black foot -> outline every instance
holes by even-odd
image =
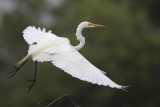
[[[9,78],[10,79],[15,76],[15,75],[18,71],[20,69],[15,66],[13,66],[15,70],[11,72],[7,73],[7,75],[10,75]]]
[[[36,81],[36,79],[29,79],[31,80],[27,80],[27,82],[33,82],[26,88],[30,89],[27,91],[30,92],[34,85]]]

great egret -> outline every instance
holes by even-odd
[[[95,24],[86,21],[79,23],[76,33],[77,40],[79,40],[80,44],[76,46],[72,46],[67,38],[57,36],[49,31],[47,33],[45,28],[42,29],[42,31],[39,27],[38,29],[33,26],[30,26],[26,28],[23,32],[23,36],[26,41],[29,45],[28,55],[18,62],[17,66],[16,66],[14,71],[13,71],[8,74],[12,74],[10,78],[14,76],[21,67],[30,59],[32,59],[35,63],[35,74],[34,79],[27,81],[32,81],[32,84],[28,87],[30,91],[34,84],[36,80],[37,66],[37,62],[51,61],[55,66],[63,70],[74,77],[78,78],[81,80],[86,81],[91,83],[105,86],[109,86],[113,88],[123,89],[127,87],[126,86],[122,86],[117,84],[104,75],[105,73],[93,65],[84,57],[78,52],[84,45],[85,43],[85,39],[82,35],[82,31],[84,28],[103,27],[105,27],[103,25]]]

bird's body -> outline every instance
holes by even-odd
[[[23,36],[26,41],[29,45],[28,55],[21,60],[18,64],[17,66],[21,65],[22,64],[31,57],[33,61],[42,62],[46,61],[50,61],[57,67],[63,70],[74,77],[78,78],[81,80],[82,80],[96,84],[105,86],[109,86],[113,88],[123,89],[126,87],[117,84],[104,75],[104,72],[97,68],[89,62],[86,58],[81,55],[78,51],[79,50],[84,46],[85,42],[85,38],[83,37],[81,31],[82,33],[83,28],[92,27],[105,27],[102,25],[93,24],[89,22],[82,22],[78,27],[77,29],[76,36],[80,43],[78,46],[72,46],[67,38],[61,37],[56,36],[55,34],[51,33],[51,31],[46,32],[46,31],[47,30],[38,28],[38,29],[33,26],[33,27],[30,26],[25,29],[23,33]]]

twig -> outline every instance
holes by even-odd
[[[80,107],[80,106],[76,104],[73,100],[69,98],[67,94],[64,94],[64,95],[56,99],[44,107],[49,107],[60,100],[65,97],[68,99],[69,99],[70,102],[76,107]]]

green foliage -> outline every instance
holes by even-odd
[[[83,33],[86,39],[86,46],[80,51],[89,61],[102,70],[106,72],[109,77],[118,84],[131,85],[131,86],[127,93],[121,90],[113,89],[107,87],[99,86],[84,82],[74,78],[55,67],[50,62],[44,63],[38,63],[38,79],[36,84],[29,95],[25,88],[26,84],[22,84],[27,80],[33,77],[34,65],[32,61],[25,65],[13,79],[9,80],[7,78],[4,74],[12,70],[11,66],[15,64],[20,59],[27,54],[27,44],[23,41],[22,32],[27,26],[31,25],[40,26],[40,27],[45,26],[40,24],[37,18],[40,13],[45,12],[42,10],[48,8],[44,1],[31,1],[33,0],[25,1],[17,0],[17,4],[24,4],[25,8],[23,6],[19,7],[10,13],[6,13],[3,15],[0,30],[2,39],[0,40],[1,44],[0,63],[1,68],[0,79],[1,90],[0,105],[4,107],[33,107],[38,106],[38,102],[43,107],[53,100],[66,93],[68,93],[77,103],[83,107],[104,107],[108,106],[130,107],[154,107],[158,106],[160,94],[159,91],[160,87],[156,84],[160,83],[159,73],[160,69],[159,65],[160,63],[160,30],[159,25],[160,19],[156,19],[157,23],[153,20],[156,16],[150,18],[150,12],[154,10],[153,5],[149,5],[149,3],[156,4],[156,0],[153,2],[149,0],[145,2],[140,1],[112,0],[67,0],[57,8],[48,9],[49,13],[54,16],[54,24],[48,27],[57,35],[69,38],[73,45],[77,45],[78,43],[74,35],[78,24],[82,21],[88,21],[99,24],[103,24],[107,27],[103,28],[85,29]],[[71,106],[68,102],[64,103],[62,102],[54,106],[62,106],[69,107]],[[137,4],[139,4],[144,2],[144,6],[140,5],[136,8]],[[5,55],[6,52],[8,56]]]

